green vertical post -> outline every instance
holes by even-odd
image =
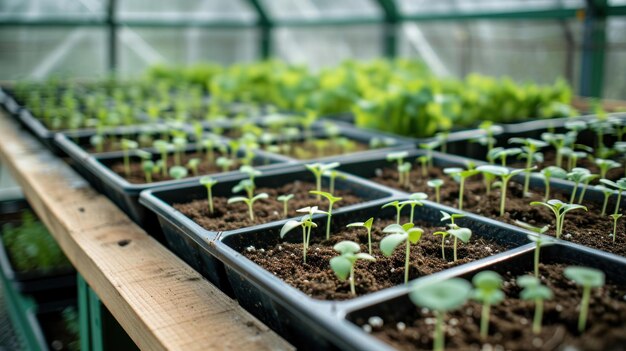
[[[88,296],[90,325],[91,351],[104,351],[103,342],[104,344],[103,335],[103,326],[101,316],[102,316],[101,305],[100,299],[98,297],[92,289],[88,287]]]
[[[108,27],[108,65],[110,74],[115,74],[117,66],[117,23],[115,17],[116,10],[117,0],[108,0],[107,14],[106,19],[106,23]]]
[[[607,0],[587,0],[587,9],[585,13],[582,51],[582,56],[580,90],[580,95],[590,97],[601,97],[604,80],[604,71],[606,40],[606,16]]]
[[[254,9],[257,13],[259,18],[257,24],[260,32],[259,49],[260,56],[264,59],[269,58],[272,54],[272,34],[273,24],[267,12],[260,2],[260,0],[248,0],[250,4]]]
[[[394,0],[378,0],[379,5],[384,13],[383,43],[384,55],[389,58],[394,58],[397,54],[397,26],[399,17],[397,7]]]
[[[91,350],[91,334],[90,327],[89,304],[89,288],[86,282],[82,276],[77,273],[78,304],[79,320],[80,343],[81,349],[87,351]]]

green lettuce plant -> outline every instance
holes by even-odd
[[[490,313],[491,306],[499,303],[504,300],[505,296],[501,289],[502,279],[500,275],[492,271],[481,271],[473,277],[472,282],[475,287],[472,294],[472,298],[482,303],[480,330],[481,339],[484,339],[488,336]]]
[[[277,197],[277,200],[283,203],[283,213],[285,218],[289,217],[288,216],[288,203],[294,196],[294,194],[286,194]]]
[[[322,196],[328,200],[329,204],[327,215],[326,238],[327,240],[330,239],[330,231],[331,223],[332,211],[334,203],[335,203],[342,200],[342,198],[340,197],[336,197],[331,194],[327,192],[315,191],[309,191],[309,193],[319,196]]]
[[[346,227],[362,227],[366,228],[368,237],[368,251],[371,256],[372,254],[372,247],[371,234],[371,230],[374,219],[373,216],[366,221],[364,222],[356,222],[348,224]]]
[[[406,248],[405,253],[405,268],[404,281],[407,285],[409,277],[410,249],[411,244],[417,244],[421,238],[423,231],[421,228],[414,227],[414,223],[407,223],[403,225],[392,224],[383,229],[383,233],[387,233],[391,234],[381,240],[380,245],[381,252],[387,257],[390,257],[398,246],[404,243]]]
[[[529,203],[533,206],[544,206],[548,208],[552,211],[555,216],[555,233],[557,240],[561,235],[563,230],[565,215],[567,212],[578,209],[583,209],[587,212],[587,208],[585,206],[574,204],[568,204],[556,199],[553,199],[546,202],[540,202],[536,201]]]
[[[360,247],[357,243],[350,241],[341,241],[333,246],[333,249],[341,255],[331,258],[330,265],[335,274],[340,281],[344,281],[348,278],[350,285],[351,295],[356,296],[354,269],[357,261],[360,260],[375,261],[376,259],[369,254],[360,252]]]
[[[200,177],[199,183],[203,185],[204,185],[207,190],[208,201],[209,209],[209,213],[212,214],[214,213],[214,208],[212,196],[212,187],[219,182],[213,178],[209,176],[205,176],[201,178]]]
[[[532,328],[533,334],[538,334],[541,332],[543,313],[544,301],[553,299],[553,294],[549,287],[542,285],[539,279],[535,276],[525,275],[527,276],[521,276],[517,278],[517,285],[523,289],[520,293],[520,298],[524,300],[530,300],[534,301],[535,307]]]
[[[601,271],[593,268],[576,266],[565,267],[564,275],[569,279],[582,286],[583,288],[583,295],[581,303],[578,324],[579,333],[585,331],[588,314],[591,293],[591,289],[602,287],[605,283],[605,274]]]

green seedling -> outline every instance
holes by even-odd
[[[616,240],[617,228],[617,223],[619,219],[624,215],[620,214],[611,214],[610,216],[613,220],[613,232],[612,236],[613,238],[613,242],[617,241]]]
[[[623,178],[622,178],[616,182],[607,179],[603,179],[599,180],[604,184],[617,189],[618,198],[617,201],[615,209],[614,214],[618,214],[621,203],[621,200],[622,194],[626,189],[626,177],[625,177]]]
[[[232,192],[235,193],[242,192],[240,191],[245,191],[248,198],[252,198],[254,195],[254,191],[256,187],[254,182],[252,180],[248,179],[242,179],[239,183],[232,188]]]
[[[408,157],[408,151],[401,151],[399,152],[395,152],[387,154],[386,157],[387,161],[394,162],[394,160],[397,164],[397,168],[399,172],[399,175],[398,183],[401,185],[405,183],[403,176],[404,174],[399,171],[404,163],[404,159]]]
[[[407,223],[403,225],[392,224],[383,229],[383,233],[391,233],[380,241],[380,246],[381,252],[387,257],[391,256],[396,248],[404,242],[406,246],[404,283],[407,284],[409,277],[410,249],[410,244],[417,244],[421,238],[423,231],[421,228],[414,227],[414,223]]]
[[[445,168],[443,171],[451,176],[457,181],[459,182],[460,186],[458,204],[459,202],[459,209],[462,210],[463,208],[464,188],[465,180],[469,177],[478,174],[479,172],[478,170],[474,169],[463,170],[462,168],[453,167],[451,168]]]
[[[589,173],[590,174],[585,174],[582,178],[583,187],[581,192],[579,196],[578,203],[582,203],[585,194],[591,181],[597,179],[599,176],[597,174],[593,174]]]
[[[206,138],[201,141],[201,146],[205,149],[206,157],[206,161],[211,165],[214,161],[214,148],[216,144],[216,142],[211,138]]]
[[[445,260],[446,260],[445,251],[445,241],[446,237],[450,234],[446,231],[437,231],[432,234],[436,236],[440,235],[441,237],[441,247],[442,259]]]
[[[546,142],[553,146],[556,152],[556,157],[555,166],[561,168],[562,166],[562,161],[563,155],[562,150],[567,146],[571,145],[575,142],[576,138],[576,133],[557,134],[553,133],[544,133],[541,135],[541,139]]]
[[[536,201],[529,203],[533,206],[537,206],[540,205],[548,208],[552,211],[555,216],[555,226],[556,238],[559,239],[562,233],[564,224],[565,214],[570,211],[578,209],[583,209],[587,212],[587,208],[585,206],[574,204],[568,204],[556,199],[552,199],[545,202],[540,202]]]
[[[453,236],[454,237],[453,244],[453,261],[456,262],[457,260],[457,250],[458,240],[460,240],[464,243],[468,243],[471,237],[472,233],[470,229],[468,228],[456,228],[454,229],[448,229],[447,232],[448,234]]]
[[[228,199],[227,203],[230,204],[238,202],[244,202],[248,207],[250,220],[254,220],[254,215],[253,206],[256,201],[263,199],[266,199],[270,196],[266,193],[261,193],[257,195],[252,197],[245,197],[241,196],[233,197]]]
[[[608,202],[610,197],[614,192],[614,191],[601,184],[594,186],[595,191],[596,190],[602,192],[602,193],[604,197],[601,215],[603,216],[606,214],[606,210],[608,205]]]
[[[413,224],[414,213],[416,205],[417,206],[423,206],[423,205],[422,201],[427,199],[428,196],[424,193],[420,192],[416,193],[414,193],[409,196],[409,199],[401,202],[399,204],[403,206],[410,205],[411,209],[409,222]]]
[[[471,284],[462,278],[452,278],[450,279],[421,286],[417,285],[409,292],[409,297],[414,304],[420,307],[429,309],[433,312],[436,318],[433,347],[433,351],[443,351],[445,342],[444,339],[444,317],[446,312],[457,309],[465,304],[471,292]]]
[[[402,208],[407,204],[400,203],[400,201],[396,200],[391,202],[390,202],[383,205],[381,208],[394,207],[396,210],[396,224],[398,224],[399,226],[400,220],[400,215]]]
[[[444,183],[444,181],[440,179],[431,179],[433,180],[429,180],[427,183],[428,186],[435,189],[435,194],[436,202],[439,203],[440,203],[440,189],[441,187]]]
[[[543,156],[538,151],[549,145],[543,141],[530,138],[510,138],[509,143],[521,144],[525,145],[522,148],[522,154],[526,160],[525,176],[523,192],[526,195],[529,191],[529,184],[531,171],[533,162],[536,161],[540,162],[543,161]]]
[[[124,164],[124,168],[126,176],[130,176],[131,171],[130,168],[130,150],[134,150],[138,148],[138,143],[132,140],[126,139],[122,139],[121,142],[121,147],[123,151]]]
[[[340,166],[340,162],[332,162],[334,163],[324,164],[320,163],[306,164],[305,166],[308,170],[312,172],[316,180],[316,191],[321,193],[322,191],[321,180],[324,173]],[[319,193],[317,196],[317,201],[321,200],[321,196]]]
[[[538,334],[541,332],[543,313],[543,304],[545,300],[550,300],[553,298],[553,294],[549,287],[542,285],[539,279],[534,276],[527,275],[525,276],[521,276],[517,278],[517,285],[523,289],[520,293],[520,298],[524,300],[533,300],[535,305],[535,310],[533,319],[532,330],[534,334]]]
[[[105,139],[102,135],[98,134],[96,134],[90,137],[90,144],[97,150],[95,151],[99,153],[103,152],[104,145]]]
[[[506,167],[507,163],[507,159],[511,157],[516,156],[522,153],[522,149],[520,148],[514,147],[516,148],[494,148],[492,151],[493,155],[492,158],[495,159],[499,158],[500,160],[501,166]]]
[[[187,168],[191,170],[193,175],[196,176],[198,176],[198,167],[200,163],[200,159],[198,158],[192,158],[190,159],[189,159],[186,166],[187,166]]]
[[[570,171],[576,168],[579,159],[585,158],[587,155],[587,153],[583,151],[576,151],[570,148],[565,147],[562,151],[563,155],[568,156],[567,170]]]
[[[369,254],[365,253],[360,253],[360,247],[357,243],[350,241],[341,241],[333,246],[333,249],[341,255],[331,258],[330,265],[335,274],[340,281],[344,281],[348,278],[350,285],[351,295],[356,296],[354,269],[357,260],[375,261],[376,259]]]
[[[420,164],[421,173],[423,177],[426,177],[428,174],[428,157],[425,155],[423,155],[419,157],[418,156],[417,160]]]
[[[479,166],[476,170],[484,173],[491,174],[495,176],[499,176],[501,179],[500,187],[501,187],[500,215],[503,216],[505,211],[505,206],[508,183],[512,177],[516,175],[526,171],[525,169],[518,169],[512,170],[508,168],[499,166],[491,165],[482,165],[484,166]]]
[[[524,222],[516,220],[515,224],[525,229],[532,231],[537,234],[531,234],[527,235],[528,239],[536,244],[535,248],[534,257],[534,273],[535,277],[539,278],[539,271],[540,251],[541,247],[553,244],[554,240],[551,239],[542,235],[548,231],[549,227],[548,225],[541,227],[536,227]]]
[[[233,165],[234,165],[235,161],[226,157],[222,156],[220,157],[218,157],[216,161],[216,165],[222,169],[222,172],[228,172]]]
[[[449,136],[449,132],[447,131],[443,131],[436,134],[435,133],[435,137],[440,146],[440,150],[443,154],[447,153],[447,144]]]
[[[496,140],[494,137],[495,134],[502,131],[502,127],[494,125],[492,121],[483,121],[478,127],[485,132],[485,136],[478,139],[478,142],[482,144],[487,146],[487,153],[489,153],[494,147]]]
[[[287,218],[288,216],[288,203],[294,196],[294,194],[285,194],[287,195],[282,195],[277,197],[277,200],[282,202],[283,204],[283,209],[284,217]]]
[[[432,168],[433,166],[432,160],[433,158],[433,150],[434,150],[440,146],[441,144],[439,140],[435,140],[433,141],[432,142],[418,144],[420,148],[426,150],[426,155],[424,155],[426,159],[428,168]]]
[[[142,163],[142,170],[143,170],[146,181],[146,183],[151,183],[152,181],[152,175],[156,168],[155,163],[151,160],[143,160]]]
[[[621,160],[623,161],[624,171],[623,169],[625,176],[626,174],[626,141],[619,141],[621,142],[616,142],[613,147],[614,150],[617,155],[621,155]]]
[[[372,217],[365,222],[357,222],[348,224],[347,227],[362,227],[366,228],[368,237],[368,251],[371,256],[372,254],[371,231],[372,226],[374,219],[374,218]]]
[[[410,179],[411,163],[407,162],[403,162],[400,166],[399,165],[397,170],[402,180],[402,182],[400,185],[405,187],[409,187],[410,183]]]
[[[329,177],[329,193],[334,194],[335,186],[335,181],[337,178],[342,179],[346,179],[347,177],[346,175],[337,170],[333,169],[332,170],[328,170],[324,172],[323,176]]]
[[[185,178],[188,174],[188,172],[186,168],[181,166],[174,166],[169,169],[169,174],[171,178],[178,180]]]
[[[183,137],[175,137],[172,139],[172,143],[174,150],[175,154],[175,165],[180,166],[182,162],[182,154],[187,146],[187,139]]]
[[[481,319],[480,326],[480,333],[481,339],[485,339],[488,335],[490,312],[491,306],[499,303],[504,300],[505,296],[501,289],[502,279],[500,275],[492,271],[481,271],[473,277],[472,282],[475,288],[472,294],[472,298],[482,303]]]
[[[311,230],[313,227],[317,227],[317,225],[312,219],[314,214],[321,213],[326,213],[317,209],[319,208],[316,206],[312,207],[307,207],[296,210],[298,212],[303,213],[307,213],[300,221],[294,220],[290,220],[285,223],[281,229],[280,233],[280,237],[283,238],[288,232],[297,227],[302,227],[303,232],[303,260],[306,265],[307,252],[309,245]]]
[[[582,286],[583,288],[583,295],[581,303],[578,324],[578,329],[581,333],[585,330],[588,314],[591,291],[592,288],[597,288],[602,287],[605,283],[605,275],[602,271],[592,268],[576,266],[572,266],[565,268],[564,275],[569,279]]]
[[[167,176],[168,162],[168,152],[174,148],[171,144],[164,140],[157,140],[153,142],[153,147],[160,153],[161,157],[162,166],[161,167],[162,174],[164,177]]]
[[[573,168],[572,171],[567,174],[567,179],[574,182],[574,187],[571,194],[570,200],[570,204],[573,204],[576,196],[577,190],[581,182],[583,182],[586,176],[590,174],[590,171],[586,169],[582,168]]]
[[[205,186],[207,190],[209,209],[210,214],[214,214],[214,208],[212,196],[212,187],[219,182],[213,178],[209,176],[205,176],[205,177],[200,178],[199,183]]]
[[[618,162],[608,159],[602,159],[598,158],[594,160],[595,164],[599,167],[600,171],[600,178],[602,179],[606,178],[606,174],[607,174],[609,170],[620,167],[621,166]]]
[[[550,166],[541,170],[540,174],[541,174],[544,180],[545,193],[544,196],[544,201],[547,201],[550,197],[550,191],[551,193],[550,185],[550,181],[552,178],[563,179],[567,178],[567,172],[563,169],[559,167],[555,166]]]
[[[334,203],[335,203],[342,200],[342,198],[340,197],[336,197],[331,194],[327,192],[315,191],[309,191],[309,193],[319,196],[323,196],[325,198],[329,201],[329,205],[327,213],[326,240],[330,239],[330,233],[331,221],[332,211]]]
[[[457,259],[457,240],[460,239],[465,243],[467,243],[471,236],[471,230],[464,228],[459,227],[455,222],[455,219],[462,218],[465,216],[462,214],[450,214],[441,210],[442,217],[440,221],[444,222],[449,220],[452,223],[448,224],[449,230],[445,232],[446,234],[440,232],[434,233],[438,235],[442,235],[442,252],[444,251],[443,246],[445,237],[449,235],[453,235],[455,239],[453,245],[453,258],[455,262]],[[450,230],[457,230],[454,232],[450,232]],[[458,231],[458,229],[463,229],[465,230]]]

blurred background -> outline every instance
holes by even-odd
[[[120,77],[134,77],[142,74],[147,67],[160,63],[183,65],[209,61],[225,65],[240,62],[249,62],[264,58],[278,58],[290,63],[302,63],[314,70],[338,64],[347,59],[367,60],[382,57],[420,58],[438,76],[463,77],[473,72],[493,76],[507,75],[518,81],[553,83],[558,76],[567,79],[576,95],[626,100],[626,80],[620,72],[626,72],[626,0],[247,0],[0,0],[0,80],[41,79],[54,75],[69,77],[102,77],[114,70]]]

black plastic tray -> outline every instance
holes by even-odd
[[[28,310],[27,319],[40,351],[54,350],[52,343],[54,341],[49,339],[54,336],[50,334],[54,332],[46,323],[57,322],[62,322],[61,312],[66,308],[72,306],[77,307],[76,299],[71,300],[67,300],[47,303],[39,305],[35,308]],[[67,350],[66,346],[63,350]]]

